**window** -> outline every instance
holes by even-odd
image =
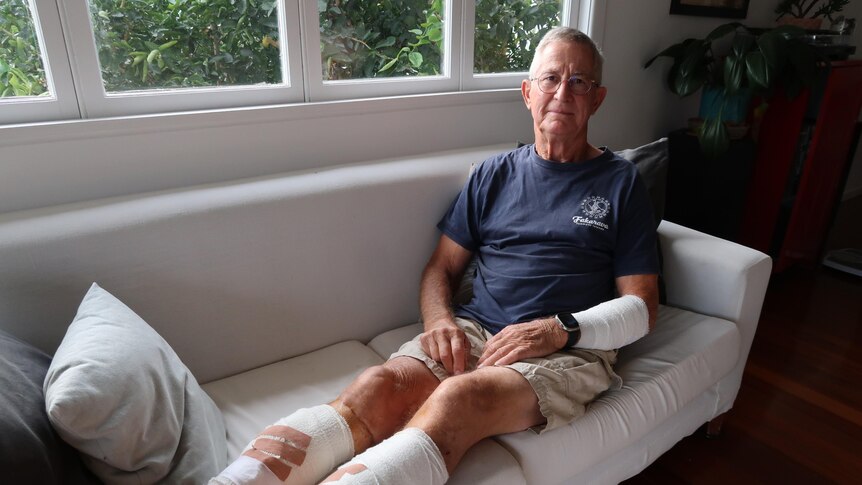
[[[562,0],[539,0],[508,2],[503,2],[488,0],[476,0],[474,29],[473,72],[477,74],[520,72],[528,71],[532,60],[532,54],[541,37],[550,29],[560,24],[563,4]]]
[[[0,122],[23,122],[67,118],[75,118],[79,116],[68,71],[68,59],[64,50],[62,40],[56,35],[60,32],[56,6],[52,1],[32,0],[1,0],[0,5]]]
[[[107,92],[154,89],[166,89],[267,84],[281,84],[284,76],[281,63],[280,30],[278,15],[278,0],[124,0],[120,9],[116,0],[89,0],[90,12],[104,87]]]
[[[0,90],[0,122],[118,116],[150,113],[455,91],[517,87],[528,68],[537,39],[556,24],[575,25],[592,14],[594,0],[178,0],[3,0],[0,6]]]
[[[51,95],[46,76],[36,29],[28,3],[23,0],[7,0],[0,4],[0,96],[5,98],[12,97]]]
[[[319,2],[320,43],[323,81],[415,76],[440,76],[445,71],[444,58],[445,11],[443,0],[412,0],[397,2],[328,0]]]

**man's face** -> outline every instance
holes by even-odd
[[[606,94],[606,87],[594,87],[585,95],[575,95],[565,81],[575,74],[590,80],[594,79],[592,51],[585,45],[557,41],[547,45],[540,53],[540,58],[533,76],[539,79],[551,73],[563,80],[556,93],[543,93],[538,86],[538,81],[525,80],[522,84],[522,93],[526,104],[531,112],[537,137],[541,135],[547,138],[571,137],[575,139],[585,136],[588,120],[601,104]]]

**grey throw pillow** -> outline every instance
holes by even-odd
[[[227,462],[226,435],[221,413],[166,341],[142,319],[119,300],[94,283],[80,305],[79,309],[52,361],[44,383],[45,403],[49,419],[62,438],[81,452],[86,465],[104,482],[114,484],[168,483],[199,484],[218,474]]]

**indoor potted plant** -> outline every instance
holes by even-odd
[[[841,12],[845,6],[849,3],[849,0],[782,0],[776,7],[774,11],[778,16],[775,21],[780,25],[794,25],[811,30],[815,30],[820,29],[823,17],[828,18],[831,24],[837,20],[832,17],[833,14]]]
[[[666,48],[646,63],[644,67],[648,68],[659,56],[674,59],[668,75],[668,88],[681,97],[689,96],[704,87],[699,116],[704,120],[697,132],[702,152],[715,157],[727,150],[729,140],[726,122],[739,123],[745,120],[750,99],[755,95],[763,99],[768,98],[778,85],[783,85],[789,97],[793,97],[814,81],[819,57],[814,49],[799,38],[806,32],[795,26],[782,26],[772,29],[751,29],[737,22],[720,25],[702,39],[690,38]],[[715,44],[727,46],[726,52],[715,52]],[[725,37],[733,35],[729,46]]]

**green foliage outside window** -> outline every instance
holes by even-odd
[[[382,77],[436,75],[441,75],[444,33],[443,0],[318,0],[323,76],[325,80],[337,80]]]
[[[536,45],[544,34],[553,27],[560,24],[561,0],[476,0],[476,11],[474,51],[474,73],[495,73],[528,71]]]
[[[32,17],[26,0],[0,0],[0,97],[29,96],[35,96],[47,94],[47,83]]]
[[[280,41],[278,27],[278,0],[88,0],[105,87],[108,92],[148,89],[244,85],[282,83]],[[318,0],[323,71],[324,80],[437,75],[442,74],[444,51],[444,0]],[[475,72],[507,72],[527,70],[538,38],[560,20],[560,0],[478,0],[476,5]],[[47,84],[27,0],[0,0],[0,93],[4,96],[40,95],[46,92]]]
[[[103,79],[108,92],[140,89],[243,85],[281,82],[277,8],[277,0],[89,0]]]

